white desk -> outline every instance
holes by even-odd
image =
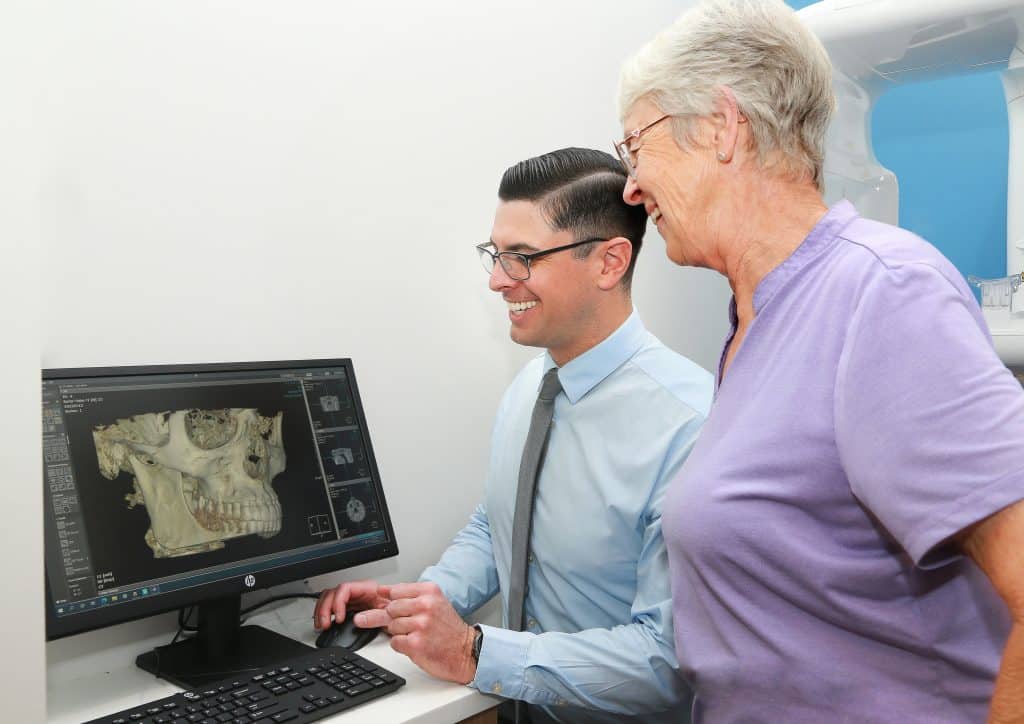
[[[175,693],[178,688],[136,667],[134,663],[135,654],[169,642],[170,636],[164,634],[133,642],[127,651],[125,645],[102,653],[89,663],[88,668],[52,665],[48,668],[47,687],[48,722],[55,724],[76,724]],[[343,724],[381,723],[451,724],[492,709],[501,700],[478,693],[475,689],[434,679],[420,670],[406,657],[391,650],[387,636],[381,635],[357,653],[404,678],[408,683],[396,692],[321,721]],[[317,637],[310,620],[312,601],[299,599],[279,608],[252,616],[246,623],[259,624],[311,645]]]

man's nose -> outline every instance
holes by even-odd
[[[512,286],[518,282],[510,277],[500,262],[496,262],[490,273],[489,282],[489,287],[492,291],[499,292]]]
[[[634,177],[631,174],[627,179],[623,192],[623,200],[630,205],[641,205],[643,202],[642,193]]]

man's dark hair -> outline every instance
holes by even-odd
[[[506,170],[501,180],[498,193],[499,199],[506,202],[524,200],[538,204],[543,215],[554,231],[570,230],[578,240],[590,237],[611,238],[621,236],[632,242],[632,258],[622,281],[625,292],[630,291],[633,272],[646,229],[647,215],[643,206],[632,206],[625,203],[622,196],[627,176],[619,161],[609,154],[598,150],[579,148],[565,148],[519,162]],[[571,252],[579,258],[585,258],[591,251],[596,243],[579,246]]]

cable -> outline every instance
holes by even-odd
[[[173,645],[177,642],[184,632],[194,632],[199,629],[195,626],[188,625],[188,620],[195,609],[195,605],[178,609],[178,623],[179,627],[177,631],[169,645]]]
[[[193,632],[197,630],[197,626],[192,626],[188,624],[188,620],[195,610],[195,606],[188,606],[190,607],[178,609],[178,620],[179,630]]]

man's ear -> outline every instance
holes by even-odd
[[[619,284],[629,267],[633,251],[631,242],[624,237],[615,237],[602,243],[601,247],[600,258],[601,265],[597,282],[599,288],[606,291],[614,288]]]

